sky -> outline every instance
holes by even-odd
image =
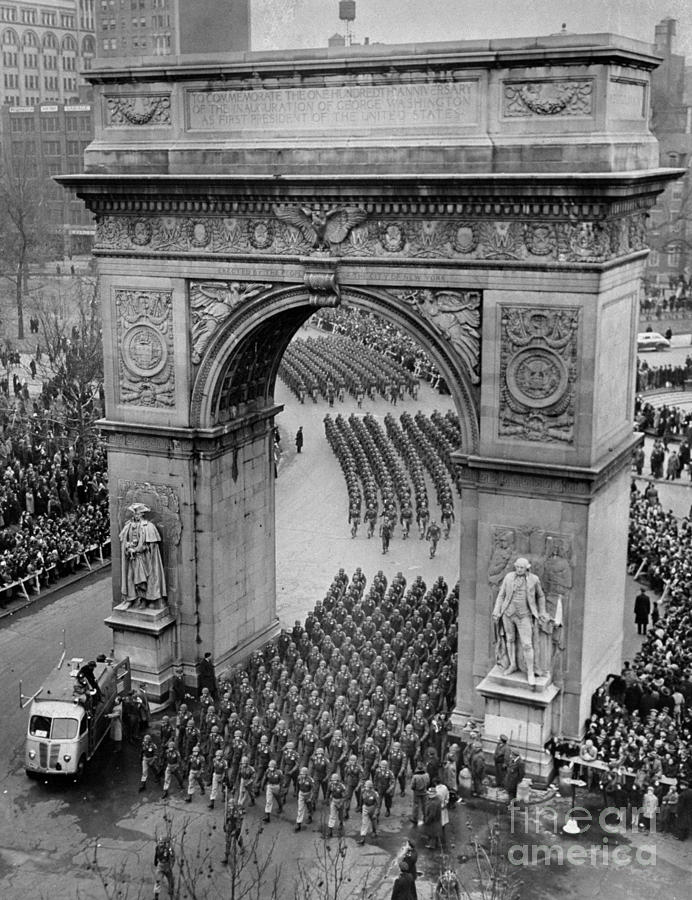
[[[356,20],[352,29],[357,42],[368,36],[371,42],[398,43],[542,35],[558,32],[564,22],[568,31],[576,33],[613,32],[653,43],[655,23],[668,16],[679,21],[676,52],[684,54],[692,65],[692,0],[356,0]],[[344,33],[344,27],[338,17],[339,0],[252,0],[253,50],[322,47],[333,33]]]

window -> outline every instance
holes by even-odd
[[[656,268],[660,265],[660,253],[655,250],[651,250],[648,261],[648,266]]]
[[[4,83],[5,89],[19,89],[19,75],[16,73],[4,73]]]
[[[11,29],[8,29],[3,32],[2,42],[6,45],[10,45],[17,46],[18,42],[17,34]]]
[[[21,9],[21,19],[22,23],[27,24],[34,25],[37,21],[37,11],[34,9]]]
[[[56,13],[49,11],[41,11],[41,25],[49,27],[54,27],[56,24]]]
[[[57,76],[44,76],[44,85],[46,90],[53,91],[59,91],[59,80]]]
[[[24,68],[38,68],[38,54],[34,53],[24,53],[23,56]]]
[[[43,49],[58,49],[58,42],[56,36],[51,32],[47,32],[43,38]]]
[[[44,54],[43,57],[43,65],[44,69],[53,70],[57,70],[57,56]]]
[[[69,29],[75,29],[75,16],[71,14],[61,13],[60,20],[60,24],[62,28]]]
[[[39,90],[39,75],[25,75],[24,78],[25,84],[25,88],[29,90]]]
[[[667,254],[668,266],[673,269],[677,269],[680,265],[681,259],[681,252],[679,248],[674,248],[676,249],[669,250]]]
[[[16,117],[10,118],[10,131],[13,133],[17,133],[22,131],[22,120]]]
[[[76,67],[75,64],[75,57],[69,56],[62,56],[62,66],[64,71],[74,71]]]
[[[66,116],[66,132],[77,132],[78,126],[78,119],[73,116]]]
[[[26,31],[23,35],[22,40],[22,44],[24,47],[39,48],[39,43],[38,39],[36,35],[33,31]]]
[[[44,141],[43,143],[44,155],[49,156],[60,156],[61,150],[60,141]]]
[[[81,146],[79,141],[67,141],[67,154],[70,156],[75,156],[81,154]]]
[[[0,6],[0,21],[7,22],[17,22],[17,11],[16,7]]]
[[[36,123],[33,117],[26,117],[23,119],[24,127],[24,131],[30,133],[36,131],[35,127]]]
[[[3,51],[3,64],[4,68],[16,68],[18,64],[18,55],[16,52],[8,51]]]
[[[59,116],[43,116],[41,119],[41,128],[42,132],[57,132],[59,129]]]
[[[82,118],[79,120],[80,132],[83,134],[91,134],[92,126],[90,118]]]

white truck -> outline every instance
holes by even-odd
[[[115,660],[101,656],[92,671],[99,690],[94,689],[82,673],[84,659],[74,658],[66,662],[63,656],[44,684],[32,697],[24,697],[20,689],[20,703],[23,708],[30,707],[25,752],[25,771],[29,778],[68,777],[78,781],[86,766],[108,733],[111,720],[108,715],[114,709],[116,698],[130,691],[130,658]]]

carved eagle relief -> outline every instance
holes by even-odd
[[[364,221],[367,217],[367,212],[357,207],[345,207],[324,211],[318,208],[301,207],[285,205],[276,205],[273,210],[277,218],[299,230],[310,246],[317,250],[330,250],[333,245],[337,245],[343,242],[354,227]]]

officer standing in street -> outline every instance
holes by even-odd
[[[175,854],[171,845],[170,839],[164,838],[157,842],[154,859],[155,873],[155,879],[154,896],[155,900],[159,897],[163,878],[167,881],[169,897],[174,897],[174,887],[173,866],[175,859]]]
[[[225,846],[225,854],[222,860],[223,865],[228,864],[231,848],[236,846],[240,849],[241,853],[244,851],[242,835],[242,828],[244,815],[244,811],[243,807],[239,805],[235,799],[231,798],[227,802],[224,820]]]

